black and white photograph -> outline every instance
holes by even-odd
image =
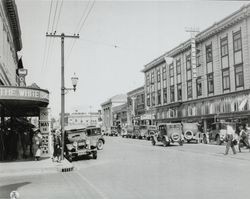
[[[233,199],[250,197],[250,16],[250,1],[171,0],[0,0],[0,199],[196,199]]]

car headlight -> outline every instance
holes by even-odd
[[[73,142],[73,146],[76,147],[77,147],[77,142],[75,142],[77,141]]]

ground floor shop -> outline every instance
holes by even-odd
[[[163,106],[156,107],[154,110],[155,113],[152,112],[151,115],[155,114],[155,119],[153,119],[153,123],[157,124],[163,122],[196,122],[200,124],[205,132],[210,128],[212,123],[220,121],[230,122],[234,122],[238,124],[248,124],[250,127],[250,90],[245,90],[232,93],[224,94],[219,96],[209,97],[206,98],[193,100],[185,102],[180,102]]]
[[[50,126],[48,110],[49,98],[49,91],[36,88],[22,87],[0,86],[0,118],[1,116],[0,125],[0,161],[4,161],[17,160],[31,158],[35,155],[34,149],[38,146],[41,150],[43,156],[49,156],[49,136],[50,131],[49,126]],[[37,130],[38,128],[41,133],[41,139],[36,138]],[[32,124],[33,119],[37,120],[39,124]]]

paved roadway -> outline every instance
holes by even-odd
[[[220,146],[197,144],[186,144],[182,147],[177,145],[168,147],[158,146],[151,146],[150,141],[129,139],[118,137],[106,137],[106,143],[103,150],[98,152],[98,160],[82,160],[73,163],[76,167],[75,172],[25,176],[19,177],[12,176],[0,179],[0,198],[8,198],[10,190],[18,190],[22,198],[29,199],[39,198],[52,199],[58,198],[95,199],[152,199],[157,198],[184,199],[217,199],[222,199],[249,198],[250,160],[250,154],[246,149],[240,154],[233,155],[231,151],[227,157],[223,155],[226,146]]]

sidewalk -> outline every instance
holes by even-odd
[[[24,161],[3,162],[0,162],[0,177],[16,176],[29,175],[41,174],[48,173],[64,172],[71,171],[74,169],[73,165],[65,159],[60,163],[56,162],[52,162],[51,158],[42,158],[42,159],[38,161],[34,161],[30,160]]]

